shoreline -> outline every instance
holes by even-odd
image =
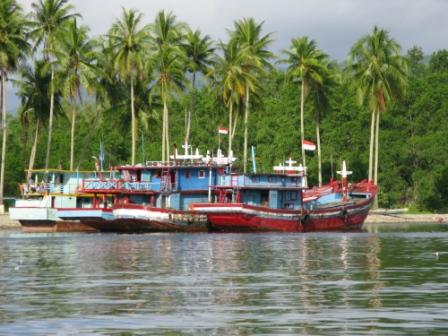
[[[396,224],[400,223],[411,224],[411,223],[418,224],[448,224],[448,214],[417,214],[395,213],[386,213],[373,213],[369,214],[365,221],[365,224],[386,224],[391,223]]]
[[[21,227],[20,223],[18,221],[12,220],[9,218],[9,214],[5,213],[4,214],[0,214],[0,229],[20,229]]]

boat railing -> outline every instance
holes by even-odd
[[[154,186],[160,183],[140,182],[123,182],[120,188],[129,191],[143,191],[154,190]]]
[[[67,184],[42,182],[40,183],[24,183],[20,185],[20,189],[22,196],[26,198],[50,193],[53,194],[74,194],[78,192],[79,187],[79,183],[65,183]]]
[[[160,191],[171,191],[176,190],[178,184],[174,183],[170,183],[169,190],[164,190],[168,188],[159,181],[158,182],[138,181],[129,181],[121,179],[110,179],[106,180],[92,179],[87,179],[89,180],[84,180],[80,191],[87,192],[137,192]]]
[[[96,179],[87,179],[83,181],[82,190],[86,191],[95,190],[107,190],[120,189],[120,184],[123,180],[113,179],[104,180]]]
[[[23,183],[19,185],[22,196],[33,196],[42,194],[47,193],[50,189],[50,187],[48,183]]]
[[[170,161],[146,161],[146,167],[162,167],[160,168],[169,167],[208,167],[207,163],[206,163],[201,160],[174,160]],[[120,168],[126,168],[126,166],[122,167]]]
[[[66,184],[48,184],[48,190],[50,193],[61,194],[74,194],[78,191],[79,187],[80,186],[76,183],[70,183]]]

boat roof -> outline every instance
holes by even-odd
[[[47,169],[34,169],[30,170],[25,168],[25,172],[38,173],[66,173],[64,174],[73,173],[92,173],[90,174],[99,173],[110,173],[115,171],[117,170],[104,170],[100,171],[92,170],[70,170],[54,168],[51,168]]]

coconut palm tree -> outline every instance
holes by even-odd
[[[52,138],[53,119],[54,109],[55,75],[55,65],[56,61],[53,52],[58,41],[61,36],[61,32],[64,28],[64,25],[74,18],[81,16],[77,13],[72,13],[73,6],[68,4],[68,0],[40,0],[32,5],[33,13],[32,30],[29,32],[35,41],[34,47],[43,46],[44,59],[51,64],[51,77],[50,102],[48,136],[45,164],[45,169],[48,169],[49,164]]]
[[[306,164],[305,150],[303,145],[304,139],[304,105],[311,81],[318,83],[322,83],[322,74],[324,71],[324,63],[328,56],[318,49],[314,40],[310,40],[306,37],[301,37],[292,39],[290,49],[282,51],[287,55],[287,58],[281,61],[288,64],[287,75],[292,79],[301,81],[300,111],[301,141],[302,163],[305,168]],[[307,179],[305,175],[304,181],[304,185],[307,186]]]
[[[310,86],[310,96],[314,113],[316,128],[317,155],[318,161],[318,182],[319,186],[322,186],[322,165],[321,152],[320,129],[320,122],[323,115],[331,110],[331,96],[332,96],[334,87],[338,84],[338,77],[334,67],[328,63],[324,63],[322,69],[321,80],[317,81],[311,81]]]
[[[186,64],[186,68],[187,72],[191,73],[192,78],[191,81],[191,85],[193,90],[191,106],[187,109],[185,143],[189,143],[192,110],[194,110],[195,101],[196,79],[197,74],[206,74],[210,71],[210,67],[215,64],[215,50],[214,43],[208,35],[202,36],[200,30],[193,31],[189,29],[186,33],[184,40],[181,44],[185,54],[187,63]]]
[[[110,41],[105,35],[91,40],[93,47],[93,66],[89,67],[89,72],[92,72],[93,78],[88,75],[88,83],[93,92],[94,101],[93,106],[94,110],[91,116],[92,117],[89,130],[81,146],[81,151],[79,154],[77,164],[82,164],[87,158],[92,156],[92,154],[88,155],[91,149],[89,145],[92,141],[103,115],[107,116],[110,113],[118,113],[127,109],[128,103],[130,101],[126,84],[121,81],[118,72],[118,70],[114,64],[114,53],[111,46]]]
[[[19,70],[19,79],[14,82],[18,88],[17,94],[20,98],[21,102],[20,114],[20,118],[22,125],[26,129],[34,125],[34,138],[29,160],[27,176],[27,181],[31,176],[31,172],[34,167],[39,136],[42,125],[48,121],[48,113],[50,102],[51,72],[49,66],[44,60],[34,62],[33,66],[23,65]],[[60,105],[60,96],[57,90],[54,97],[55,107],[55,114],[61,113],[62,109]]]
[[[262,35],[263,22],[257,24],[253,18],[249,18],[235,21],[234,26],[234,30],[231,34],[232,39],[235,39],[242,53],[243,60],[242,67],[244,71],[253,75],[257,75],[264,74],[266,68],[271,68],[269,61],[273,56],[273,55],[267,48],[272,41],[271,33]],[[250,100],[251,86],[247,83],[245,90],[245,103],[244,126],[244,142],[243,165],[243,171],[247,173],[247,158],[248,136],[248,122],[250,106]]]
[[[0,100],[1,98],[2,146],[2,154],[0,172],[0,211],[3,212],[4,172],[5,174],[6,154],[7,129],[6,116],[6,102],[7,98],[6,89],[6,82],[9,74],[17,68],[18,63],[25,55],[29,47],[26,37],[27,24],[21,7],[17,4],[15,0],[3,0],[0,4],[0,67],[1,87]]]
[[[108,35],[114,55],[114,63],[118,70],[120,76],[124,81],[129,81],[131,117],[131,135],[132,139],[131,152],[131,163],[135,164],[137,129],[137,122],[135,108],[135,96],[134,92],[135,86],[135,81],[143,76],[143,71],[145,63],[146,55],[149,45],[149,33],[148,26],[141,27],[141,22],[143,15],[137,11],[123,9],[122,15],[121,19],[115,22],[110,30]]]
[[[363,37],[356,42],[351,49],[349,56],[349,63],[348,68],[357,89],[359,105],[366,104],[371,112],[371,127],[369,157],[369,180],[373,180],[375,184],[377,183],[378,163],[378,140],[379,134],[380,114],[385,112],[389,103],[401,95],[405,87],[407,80],[407,66],[405,58],[400,55],[401,48],[398,43],[390,36],[388,32],[375,26],[371,34]]]
[[[223,43],[219,45],[223,56],[219,58],[214,71],[214,79],[218,87],[218,91],[229,110],[229,122],[228,126],[229,130],[228,141],[228,148],[229,156],[232,151],[232,145],[234,132],[236,125],[237,110],[233,107],[240,105],[246,94],[246,87],[248,86],[251,92],[255,90],[255,77],[249,72],[245,72],[242,67],[243,61],[242,52],[241,54],[237,41],[231,39],[227,44]]]
[[[155,74],[156,86],[162,99],[163,105],[162,149],[162,161],[168,161],[170,149],[169,144],[169,113],[168,106],[171,93],[183,87],[185,82],[184,75],[185,54],[180,46],[186,26],[182,23],[177,22],[176,17],[170,12],[160,11],[156,16],[152,31],[152,37],[155,49],[151,67]]]
[[[60,61],[60,65],[62,77],[62,91],[65,98],[71,100],[72,113],[70,157],[70,170],[74,170],[74,147],[75,143],[76,111],[77,98],[81,99],[81,87],[86,88],[91,94],[93,88],[91,84],[93,80],[94,72],[92,68],[93,58],[93,46],[87,35],[89,29],[85,26],[78,27],[76,18],[69,22],[59,43],[54,53]]]

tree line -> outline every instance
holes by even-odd
[[[347,60],[342,64],[335,61],[306,36],[293,38],[289,46],[277,56],[268,49],[273,41],[272,33],[263,31],[263,23],[250,18],[236,19],[226,41],[213,41],[209,36],[191,28],[170,12],[160,10],[153,22],[147,23],[139,10],[125,9],[106,34],[90,38],[88,27],[82,24],[82,17],[67,0],[40,0],[33,3],[30,13],[25,13],[15,0],[4,0],[0,5],[0,61],[2,116],[2,155],[0,181],[0,202],[3,202],[3,189],[9,195],[17,194],[17,185],[34,166],[45,168],[58,167],[72,170],[93,168],[92,156],[97,156],[100,144],[104,145],[107,165],[142,162],[146,159],[168,160],[174,146],[190,143],[204,150],[218,146],[217,128],[222,125],[229,129],[224,149],[238,157],[236,168],[248,173],[248,146],[256,145],[258,167],[270,171],[273,165],[291,156],[308,168],[309,185],[320,185],[332,178],[344,159],[354,172],[353,180],[366,178],[380,184],[380,207],[410,206],[420,210],[441,211],[447,207],[448,194],[443,187],[448,182],[447,157],[443,141],[437,143],[447,132],[443,126],[447,112],[447,83],[448,53],[445,49],[434,53],[426,63],[422,49],[415,47],[404,54],[396,40],[386,30],[376,27],[357,41],[348,52]],[[9,79],[14,83],[21,103],[16,115],[6,116],[6,83]],[[302,143],[310,139],[317,144],[316,153],[306,153]]]

